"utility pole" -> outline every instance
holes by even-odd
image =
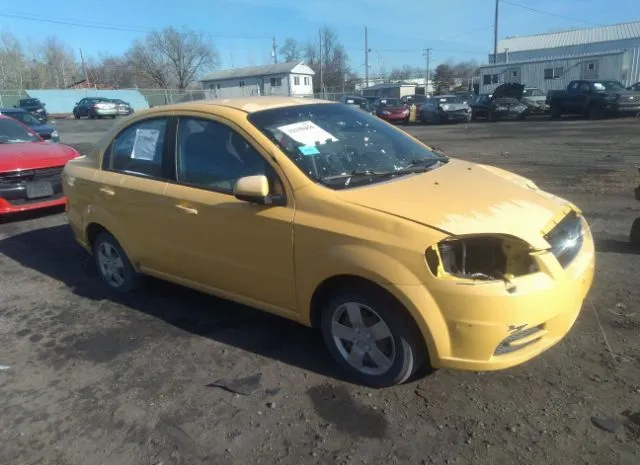
[[[277,57],[277,53],[276,38],[277,37],[273,36],[272,43],[272,54],[274,62],[274,64],[277,64],[278,62]]]
[[[366,25],[364,29],[365,49],[365,88],[369,86],[369,62],[368,58],[369,56],[368,37],[368,33]]]
[[[322,34],[322,30],[319,31],[320,53],[320,84],[321,98],[324,98],[324,90],[323,71],[323,67],[324,63],[323,58],[323,53]]]
[[[426,64],[426,73],[425,92],[425,97],[428,96],[429,91],[430,73],[430,62],[431,48],[426,48],[424,51],[423,55],[425,56]]]
[[[494,29],[494,63],[498,62],[498,31],[499,9],[499,0],[495,0],[495,6]]]
[[[85,77],[85,80],[86,84],[89,84],[89,79],[86,64],[84,60],[82,49],[80,48],[79,50],[83,69]]]

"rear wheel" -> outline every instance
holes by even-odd
[[[80,118],[76,110],[75,111],[74,109],[73,114],[74,119],[78,119]]]
[[[104,231],[98,235],[93,244],[93,255],[97,270],[104,283],[111,289],[115,291],[124,293],[132,291],[138,287],[140,279],[140,275],[136,272],[123,249],[112,235]]]
[[[550,108],[550,113],[551,119],[560,119],[561,115],[561,109],[556,105],[552,105]]]
[[[357,382],[374,387],[387,387],[405,382],[416,370],[425,358],[425,350],[419,340],[414,322],[407,315],[403,307],[392,298],[384,293],[371,289],[340,292],[327,301],[322,310],[322,330],[325,342],[332,356],[345,371]]]

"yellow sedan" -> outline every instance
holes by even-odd
[[[572,327],[593,280],[594,244],[587,224],[577,206],[541,190],[529,180],[496,168],[455,159],[422,143],[389,124],[348,105],[308,99],[263,97],[177,104],[134,114],[105,134],[92,153],[68,163],[62,176],[69,222],[79,243],[93,255],[100,277],[110,289],[124,292],[134,290],[146,274],[242,303],[321,329],[331,355],[357,382],[380,387],[404,382],[423,364],[469,370],[493,370],[514,366],[534,357],[558,342]]]

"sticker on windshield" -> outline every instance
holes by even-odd
[[[133,159],[146,160],[150,161],[155,158],[156,150],[156,146],[158,142],[160,131],[156,129],[137,129],[132,151],[130,157]]]
[[[306,146],[314,146],[318,144],[323,144],[329,141],[337,143],[338,139],[311,121],[304,121],[277,127],[278,129],[296,141]]]
[[[308,146],[302,146],[298,147],[298,149],[301,153],[301,154],[305,156],[309,156],[316,155],[320,153],[319,151],[315,146],[311,145],[306,145]]]

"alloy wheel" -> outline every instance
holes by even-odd
[[[339,353],[350,366],[362,374],[376,376],[386,373],[394,364],[396,357],[396,349],[394,339],[389,327],[382,317],[371,308],[363,304],[355,302],[348,302],[339,306],[333,313],[331,321],[331,334]]]
[[[97,260],[99,269],[103,277],[108,284],[115,288],[121,287],[125,281],[125,265],[123,259],[117,249],[112,245],[107,242],[103,242],[99,244],[97,252]]]

